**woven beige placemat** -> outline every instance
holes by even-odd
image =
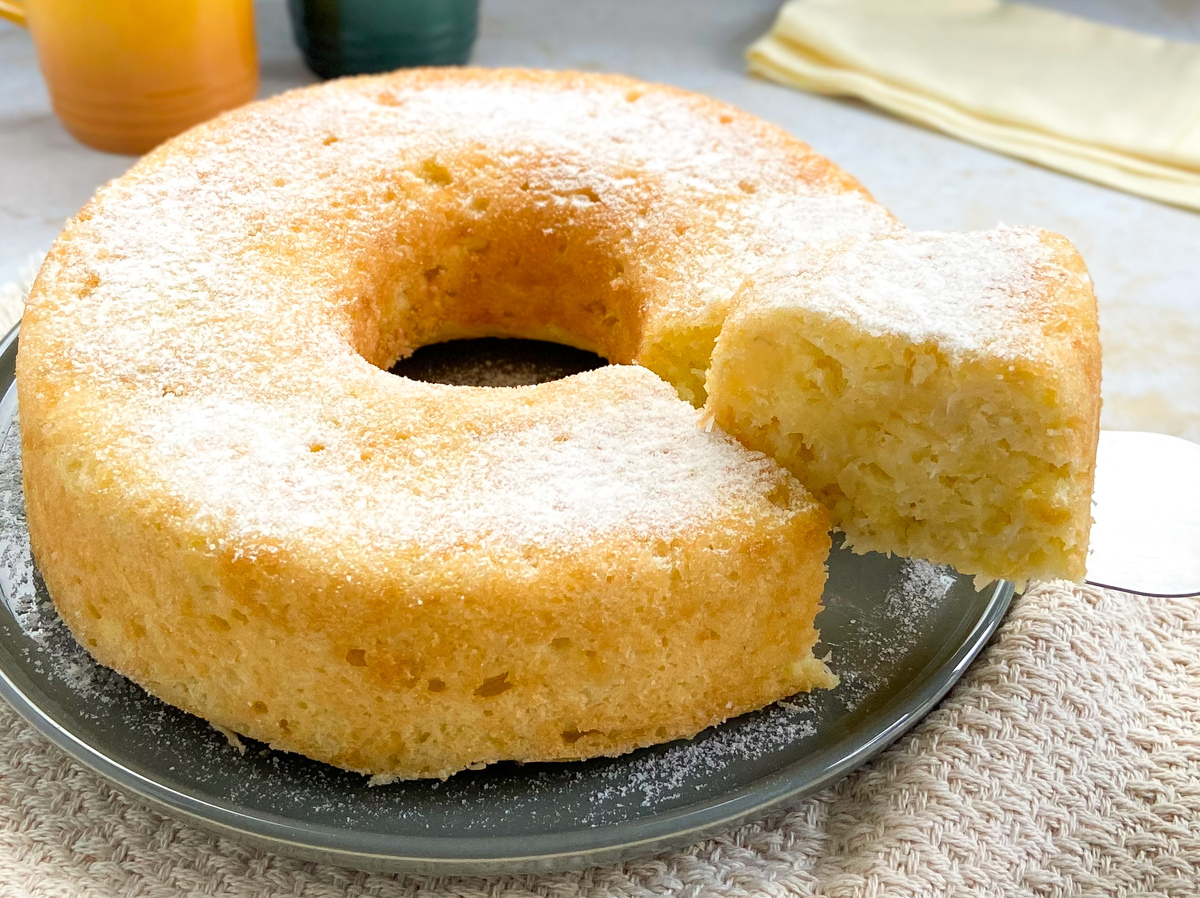
[[[481,879],[442,879],[372,875],[285,858],[207,835],[131,800],[61,754],[5,707],[0,710],[0,895],[163,897],[181,895],[329,898],[345,895],[495,898],[633,898],[637,896],[765,896],[1158,895],[1192,898],[1200,892],[1200,601],[1137,598],[1091,588],[1040,585],[1016,603],[997,637],[946,700],[911,733],[858,773],[790,810],[702,844],[647,860],[562,874]]]
[[[910,733],[862,770],[793,808],[694,847],[635,862],[562,874],[477,879],[384,876],[293,860],[221,839],[150,810],[63,756],[0,701],[0,896],[83,898],[173,898],[178,895],[427,898],[603,898],[820,895],[853,898],[884,896],[1200,896],[1200,599],[1149,599],[1064,584],[1042,584],[1017,600],[996,637],[945,701]],[[0,288],[0,306],[20,300],[20,290]]]

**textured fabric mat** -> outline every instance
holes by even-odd
[[[1145,599],[1065,584],[1041,584],[1017,600],[994,640],[943,703],[910,733],[862,770],[798,805],[706,843],[644,860],[568,873],[483,879],[439,879],[371,874],[293,860],[215,837],[153,811],[65,757],[0,701],[0,898],[164,898],[190,894],[243,898],[369,896],[391,898],[640,898],[644,896],[915,896],[1195,896],[1200,894],[1200,599]],[[0,287],[0,312],[19,313],[21,290]]]
[[[912,732],[859,772],[791,809],[697,846],[641,861],[571,873],[486,879],[439,879],[368,874],[290,859],[237,845],[161,815],[111,788],[48,744],[4,705],[0,715],[0,895],[163,897],[184,894],[326,898],[343,895],[505,898],[630,898],[655,895],[712,896],[1140,895],[1195,896],[1200,882],[1200,601],[1145,599],[1094,589],[1044,583],[1016,602],[1000,632],[948,698]]]

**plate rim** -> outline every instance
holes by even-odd
[[[162,811],[228,837],[296,857],[369,870],[439,875],[473,875],[545,872],[616,862],[695,842],[730,829],[815,793],[865,764],[923,719],[959,680],[999,627],[1015,593],[1010,581],[997,581],[990,596],[949,657],[931,659],[901,690],[893,712],[868,725],[865,736],[848,748],[842,740],[808,757],[837,756],[816,776],[798,783],[788,776],[786,766],[752,785],[731,790],[728,798],[718,798],[633,821],[612,823],[578,831],[573,838],[589,844],[570,843],[562,849],[518,852],[363,850],[332,844],[352,831],[283,818],[266,812],[249,813],[236,809],[236,802],[218,803],[178,789],[122,764],[71,730],[15,681],[0,658],[0,694],[24,720],[63,752],[110,783]],[[0,439],[7,437],[16,408],[15,352],[20,326],[18,322],[0,342]],[[477,843],[482,848],[508,840],[529,847],[563,833],[537,836],[394,836],[393,841],[431,846]],[[619,833],[634,825],[643,835],[622,838]],[[596,845],[597,834],[612,834]]]

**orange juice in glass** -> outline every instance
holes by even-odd
[[[0,0],[0,15],[29,27],[56,114],[70,133],[85,144],[110,152],[140,154],[191,126],[253,98],[257,89],[258,72],[251,0]]]

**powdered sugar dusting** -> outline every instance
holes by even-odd
[[[936,565],[923,559],[903,559],[898,582],[888,589],[882,606],[886,620],[890,623],[892,631],[888,639],[881,641],[879,648],[881,655],[887,658],[898,658],[911,651],[925,629],[929,617],[938,610],[957,578],[952,568],[944,565]]]
[[[14,416],[12,425],[7,430],[0,445],[0,593],[9,610],[25,631],[39,641],[43,640],[43,625],[37,608],[32,555],[26,524],[21,477],[19,427]]]
[[[963,353],[986,351],[1008,358],[1036,356],[1040,350],[1044,311],[1042,300],[1045,279],[1067,275],[1054,261],[1053,251],[1041,241],[1042,230],[1029,228],[999,228],[991,231],[970,233],[906,232],[872,238],[852,238],[790,258],[759,279],[758,288],[746,297],[746,306],[805,308],[836,319],[849,320],[875,334],[901,334],[914,343],[936,342],[946,352]]]
[[[360,442],[351,431],[313,422],[314,416],[240,397],[217,396],[181,403],[163,402],[140,411],[117,449],[122,457],[133,458],[193,511],[195,526],[224,540],[282,541],[294,537],[381,548],[408,545],[429,552],[475,543],[493,547],[573,544],[620,532],[638,539],[670,535],[758,501],[781,475],[764,456],[746,451],[724,433],[704,433],[696,427],[697,412],[676,398],[671,388],[643,368],[611,366],[552,384],[538,415],[506,414],[504,426],[481,426],[464,445],[449,442],[450,434],[413,435],[397,454],[361,462]],[[512,392],[469,388],[477,421],[488,422],[537,386]],[[431,390],[446,403],[453,403],[459,388],[408,383],[413,391]],[[604,396],[605,402],[580,401],[580,394]]]
[[[701,98],[617,78],[579,77],[577,83],[476,74],[461,83],[425,74],[342,82],[291,94],[221,119],[219,126],[190,133],[175,153],[153,155],[97,197],[97,217],[69,228],[74,262],[61,280],[88,301],[75,303],[74,364],[114,373],[119,360],[140,352],[154,352],[153,367],[170,366],[184,348],[191,364],[215,346],[235,353],[254,336],[254,322],[275,320],[285,309],[303,324],[307,307],[321,317],[339,278],[354,276],[329,255],[367,257],[440,223],[439,215],[424,219],[441,180],[460,177],[464,164],[498,185],[518,181],[530,204],[576,210],[596,206],[625,233],[618,248],[629,275],[664,286],[644,311],[650,333],[659,321],[685,316],[691,325],[718,325],[729,299],[746,276],[787,251],[857,233],[888,231],[895,223],[882,208],[846,185],[837,171],[778,129]],[[279,255],[308,248],[312,261],[280,270]],[[331,232],[314,238],[312,226]]]
[[[672,745],[664,751],[634,755],[625,764],[608,768],[600,775],[596,790],[596,799],[600,806],[622,805],[631,801],[645,807],[654,807],[704,790],[708,779],[726,773],[730,765],[762,760],[816,734],[816,726],[788,703],[779,703],[754,716],[706,734],[700,740]],[[603,819],[603,814],[597,813],[595,818]]]
[[[534,206],[564,209],[563,229],[593,207],[616,236],[627,277],[664,287],[644,302],[645,328],[712,325],[745,275],[789,247],[893,226],[890,217],[826,163],[777,129],[702,98],[614,77],[557,76],[417,73],[328,84],[236,112],[149,157],[102,192],[55,246],[26,316],[24,399],[78,392],[69,421],[97,435],[96,444],[68,449],[83,465],[102,464],[129,485],[158,483],[209,532],[276,539],[300,531],[386,546],[408,541],[442,549],[463,539],[499,546],[590,539],[601,533],[640,536],[677,531],[749,501],[762,502],[778,476],[723,435],[697,433],[690,411],[650,374],[586,372],[566,387],[536,386],[527,393],[465,393],[390,377],[364,362],[376,315],[405,314],[405,298],[379,312],[362,311],[396,286],[371,266],[376,258],[408,259],[411,240],[444,225],[446,184],[471,181],[457,216],[485,215],[489,185]]]
[[[894,617],[920,618],[930,613],[939,606],[957,579],[953,569],[946,565],[936,565],[923,559],[905,559],[902,563],[901,578],[897,586],[887,593],[887,607],[894,609]]]

